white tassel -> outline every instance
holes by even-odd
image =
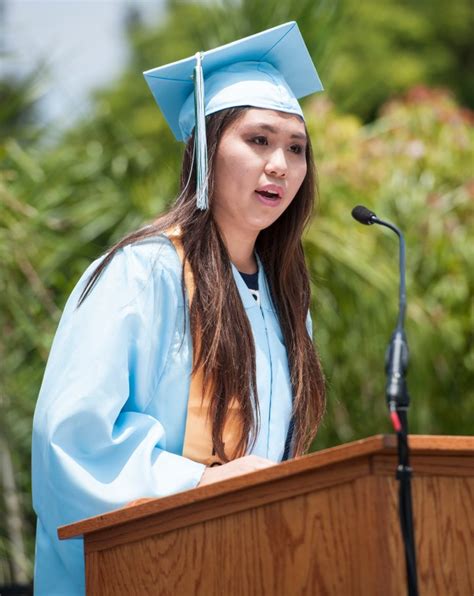
[[[194,69],[194,87],[195,109],[195,140],[194,138],[196,156],[197,182],[196,195],[197,201],[197,208],[201,210],[207,210],[209,205],[208,202],[208,164],[207,143],[205,119],[204,84],[202,65],[202,53],[199,52],[195,54],[196,60],[196,65]]]

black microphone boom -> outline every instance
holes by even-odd
[[[395,332],[400,331],[404,335],[403,331],[406,307],[406,294],[405,271],[405,242],[402,232],[394,225],[388,222],[379,219],[374,212],[361,205],[357,205],[351,212],[353,217],[359,222],[365,225],[371,225],[376,223],[390,229],[396,233],[399,238],[399,274],[400,278],[399,295],[399,312],[397,326]],[[405,345],[406,361],[408,357],[408,350],[405,339]],[[397,367],[397,371],[400,372],[400,367]],[[397,396],[402,399],[401,395]]]
[[[399,488],[400,520],[405,549],[405,559],[407,574],[407,584],[409,596],[417,596],[418,592],[417,584],[416,559],[412,512],[411,485],[411,476],[412,470],[409,464],[408,427],[407,414],[410,399],[406,382],[406,375],[408,364],[408,347],[404,329],[404,323],[406,308],[405,255],[405,244],[402,232],[394,225],[379,219],[374,212],[359,204],[352,211],[352,216],[359,222],[366,225],[378,224],[388,228],[397,234],[399,241],[399,274],[400,278],[399,295],[399,310],[397,324],[386,352],[385,369],[387,378],[386,387],[386,397],[392,420],[397,433],[399,462],[396,477],[400,482]]]

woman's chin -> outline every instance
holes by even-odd
[[[258,216],[252,219],[251,224],[255,230],[261,231],[271,226],[277,220],[281,213],[279,213],[277,217],[273,212],[270,217],[268,214],[265,216]]]

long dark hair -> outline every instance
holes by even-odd
[[[163,233],[171,228],[180,227],[185,258],[192,270],[196,284],[190,315],[190,327],[193,343],[193,372],[202,367],[205,391],[212,387],[210,408],[213,448],[223,462],[244,455],[258,434],[259,420],[255,349],[250,325],[234,280],[229,255],[213,217],[212,208],[215,157],[219,141],[224,131],[248,109],[239,107],[223,110],[207,117],[206,122],[209,162],[209,195],[210,209],[202,211],[196,209],[196,174],[194,164],[194,137],[190,138],[185,148],[181,174],[180,194],[173,206],[150,225],[130,234],[114,245],[91,275],[79,300],[80,306],[118,250],[125,246]],[[309,137],[306,151],[307,173],[297,195],[276,222],[258,234],[256,249],[262,261],[286,346],[293,394],[293,450],[296,456],[305,452],[316,432],[325,408],[324,379],[319,360],[305,324],[310,302],[310,284],[301,241],[302,233],[312,214],[316,192],[315,171]],[[241,434],[235,453],[224,453],[223,431],[229,406],[236,399],[240,407]]]

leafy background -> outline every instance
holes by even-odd
[[[327,89],[323,95],[303,102],[319,171],[320,201],[304,242],[312,276],[315,334],[328,380],[329,398],[327,417],[312,447],[318,449],[377,433],[390,431],[384,400],[384,351],[395,321],[397,305],[397,241],[387,230],[360,227],[350,218],[351,207],[360,202],[405,230],[408,249],[407,270],[408,297],[407,328],[411,357],[408,381],[412,399],[410,431],[425,434],[471,434],[474,409],[473,301],[474,251],[472,236],[474,187],[473,164],[474,51],[471,40],[474,18],[471,1],[420,0],[416,2],[363,0],[209,1],[201,3],[169,0],[166,15],[159,23],[145,26],[132,8],[124,24],[131,54],[120,78],[95,94],[91,112],[70,130],[55,135],[42,127],[36,113],[35,94],[41,79],[41,69],[22,79],[2,77],[0,85],[0,583],[31,581],[34,549],[34,515],[31,508],[30,464],[31,420],[48,352],[65,300],[85,267],[119,237],[143,224],[168,206],[176,193],[182,148],[173,140],[142,79],[141,71],[296,18]]]

